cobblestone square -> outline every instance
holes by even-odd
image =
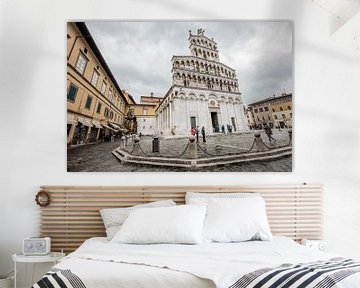
[[[67,166],[69,172],[168,172],[172,171],[185,172],[188,170],[174,167],[159,167],[147,165],[129,164],[122,164],[111,152],[120,146],[120,142],[117,138],[114,142],[106,142],[69,148],[68,151]],[[228,135],[216,134],[206,138],[206,144],[203,143],[200,135],[199,138],[199,143],[202,148],[206,148],[207,152],[213,154],[232,153],[242,151],[246,151],[252,146],[254,139],[254,132]],[[292,157],[286,157],[281,159],[269,161],[258,161],[246,163],[226,165],[198,169],[190,171],[207,172],[292,172]],[[172,137],[160,138],[160,153],[152,153],[152,137],[143,136],[140,141],[140,145],[144,153],[149,156],[160,156],[174,157],[180,155],[184,150],[189,142],[188,137]],[[289,142],[288,130],[279,131],[274,129],[273,131],[276,142],[269,142],[266,135],[263,131],[259,131],[264,142],[269,147],[275,147],[287,145]],[[124,150],[131,152],[133,143],[129,143]],[[202,151],[199,151],[199,157],[207,157]]]

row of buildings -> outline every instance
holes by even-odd
[[[136,103],[133,97],[126,91],[121,89],[86,26],[84,22],[68,22],[67,28],[67,146],[111,140],[112,136],[124,133],[136,133],[144,135],[189,135],[189,131],[193,127],[205,128],[207,134],[220,132],[222,126],[231,126],[233,132],[242,132],[262,125],[266,123],[283,127],[291,125],[291,94],[284,95],[250,104],[246,110],[243,103],[235,70],[219,61],[219,54],[216,42],[204,35],[204,30],[198,29],[196,35],[190,32],[188,36],[190,55],[184,56],[172,56],[172,81],[171,86],[164,97],[157,97],[152,94],[140,96],[140,103]]]
[[[282,95],[269,97],[259,101],[249,104],[246,110],[247,123],[250,129],[260,129],[267,125],[271,127],[282,128],[292,128],[292,93],[283,93]]]
[[[152,96],[141,96],[141,103],[137,104],[131,95],[120,88],[115,78],[86,26],[83,22],[67,23],[67,140],[68,146],[110,140],[113,135],[118,135],[121,133],[131,133],[154,134],[156,125],[155,122],[155,111],[162,98]]]

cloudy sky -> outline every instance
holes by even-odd
[[[241,21],[223,22],[129,22],[101,21],[91,21],[86,24],[121,88],[126,90],[138,101],[140,95],[148,95],[153,91],[155,96],[164,96],[171,85],[171,59],[173,55],[189,55],[188,30],[195,34],[198,28],[204,28],[206,37],[213,38],[217,42],[221,62],[235,69],[245,105],[250,103],[274,95],[279,95],[285,91],[292,92],[292,67],[293,63],[292,50],[292,24],[288,22]]]

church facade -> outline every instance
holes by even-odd
[[[204,35],[204,30],[198,28],[196,36],[189,31],[189,42],[190,56],[173,56],[172,61],[172,85],[166,94],[156,111],[157,129],[160,135],[189,135],[191,127],[205,128],[207,134],[218,133],[230,129],[235,133],[248,130],[245,113],[238,82],[236,75],[235,70],[220,62],[217,44],[214,40]]]

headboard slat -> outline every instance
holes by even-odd
[[[271,229],[274,235],[284,235],[298,241],[304,238],[315,239],[322,239],[322,225],[323,221],[322,202],[322,187],[318,185],[293,185],[243,186],[46,186],[40,187],[50,194],[52,203],[47,207],[41,208],[40,221],[41,236],[48,236],[52,238],[52,251],[72,252],[85,240],[90,237],[105,236],[105,231],[99,211],[103,208],[118,207],[127,207],[148,202],[168,199],[172,199],[179,204],[184,204],[186,192],[221,193],[259,192],[266,201],[267,213]]]

